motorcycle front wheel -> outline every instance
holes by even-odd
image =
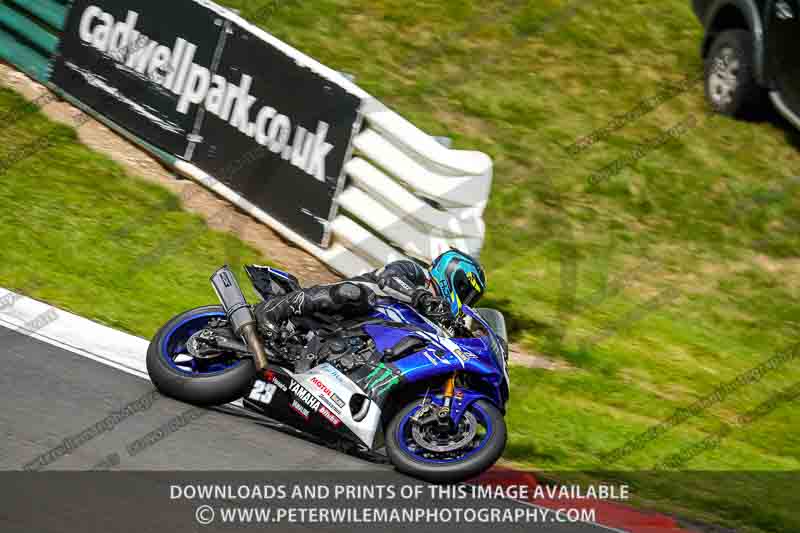
[[[225,312],[220,305],[211,305],[190,310],[178,315],[165,324],[156,334],[149,345],[146,359],[148,374],[158,390],[162,393],[180,401],[201,406],[221,405],[240,398],[245,395],[254,382],[255,368],[251,358],[239,358],[231,353],[221,353],[215,357],[194,358],[187,349],[187,343],[191,336],[205,328],[211,320],[225,318]]]
[[[399,471],[424,480],[437,483],[454,483],[474,477],[492,466],[500,457],[505,447],[507,436],[506,426],[502,413],[488,401],[480,400],[470,404],[457,428],[441,431],[435,427],[417,425],[411,418],[422,406],[422,400],[415,400],[399,411],[393,418],[386,428],[386,444],[389,457]]]

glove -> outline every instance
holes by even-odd
[[[420,289],[414,293],[413,306],[427,316],[439,320],[449,317],[450,313],[449,308],[441,298],[432,294],[428,291],[424,289]]]
[[[417,309],[421,310],[425,308],[433,297],[435,296],[425,289],[417,289],[412,296],[412,306]]]

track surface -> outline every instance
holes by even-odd
[[[373,463],[305,441],[297,436],[266,427],[251,419],[213,411],[179,429],[140,453],[130,456],[125,447],[192,408],[159,395],[149,408],[137,412],[78,448],[47,465],[43,470],[89,470],[111,454],[118,453],[121,461],[114,469],[143,471],[240,470],[260,471],[269,470],[369,471],[406,481],[388,466]],[[0,470],[17,470],[63,441],[98,423],[120,409],[153,391],[152,383],[27,336],[0,327],[0,363],[4,369],[0,376],[0,433],[5,438],[0,453]],[[527,525],[526,531],[557,531],[561,533],[595,533],[610,530],[602,526],[583,524]],[[50,518],[36,517],[47,521],[57,520],[57,512]],[[92,511],[90,507],[81,511],[88,517]],[[15,517],[7,515],[9,525],[14,524]],[[170,521],[168,516],[162,516],[164,527]],[[51,529],[40,522],[42,532]],[[494,526],[494,532],[507,530]],[[55,521],[50,527],[59,530]],[[319,481],[329,481],[325,475]]]
[[[18,469],[41,454],[60,444],[63,439],[79,433],[153,390],[151,383],[23,335],[0,328],[0,360],[4,369],[0,377],[0,393],[4,407],[0,412],[0,434],[5,435],[5,444],[0,452],[0,469]],[[262,426],[251,420],[212,411],[192,422],[146,450],[131,457],[126,451],[126,446],[187,411],[191,406],[160,396],[149,409],[133,414],[118,425],[49,465],[48,469],[87,470],[115,452],[121,455],[120,470],[184,470],[275,469],[280,470],[311,469],[340,470],[389,467],[373,464]]]

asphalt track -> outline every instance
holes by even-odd
[[[0,360],[4,369],[0,378],[3,407],[0,411],[0,431],[7,439],[0,453],[0,469],[19,469],[40,455],[55,447],[65,438],[75,435],[154,390],[152,383],[15,332],[0,329]],[[191,406],[160,396],[146,409],[142,409],[77,449],[48,465],[46,469],[69,470],[88,470],[110,454],[117,453],[122,457],[117,470],[239,470],[270,469],[343,470],[366,468],[387,468],[302,440],[295,436],[264,427],[251,420],[219,412],[209,411],[145,451],[131,456],[126,450],[126,446],[187,411]]]
[[[365,471],[401,480],[405,479],[386,465],[375,464],[304,440],[295,435],[267,427],[255,420],[222,412],[210,411],[138,453],[130,455],[128,445],[187,412],[191,407],[158,395],[151,405],[132,414],[69,453],[56,458],[41,468],[49,476],[54,470],[88,471],[115,453],[120,459],[114,470],[157,471],[320,471],[320,481],[330,481],[330,471]],[[22,334],[0,327],[0,360],[3,370],[0,374],[0,433],[5,437],[0,452],[0,470],[18,470],[71,437],[107,418],[112,413],[153,392],[153,385],[146,380]],[[11,511],[33,496],[18,488],[1,487],[0,531],[73,531],[64,527],[63,516],[55,510],[37,518],[36,527]],[[492,531],[556,531],[562,533],[608,532],[608,527],[580,522],[576,524],[528,525],[523,529],[493,526]],[[186,515],[172,517],[166,513],[158,517],[164,531],[195,531],[194,527],[185,530]],[[95,519],[98,511],[84,493],[83,517]],[[154,490],[144,478],[135,483],[138,491]],[[128,530],[117,521],[113,531]],[[146,531],[150,528],[137,525],[129,530]],[[73,516],[78,505],[71,505],[68,512]],[[440,525],[429,530],[443,531],[449,529]],[[471,532],[484,529],[470,527]],[[416,527],[415,532],[429,529]],[[320,530],[319,525],[307,529]],[[512,506],[524,504],[508,502]]]

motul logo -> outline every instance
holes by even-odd
[[[298,125],[294,126],[290,117],[269,106],[256,107],[257,98],[250,94],[253,78],[243,72],[237,84],[222,76],[211,73],[209,69],[193,62],[198,46],[178,36],[171,48],[155,41],[136,30],[140,14],[128,10],[125,21],[117,21],[112,15],[93,5],[83,12],[79,27],[79,36],[81,40],[170,91],[179,97],[177,111],[186,115],[193,105],[202,106],[209,112],[291,164],[324,183],[326,179],[326,159],[334,146],[326,141],[330,124],[319,120],[314,133]]]
[[[311,382],[319,388],[325,395],[330,396],[332,395],[332,390],[328,387],[316,377],[311,378]]]

